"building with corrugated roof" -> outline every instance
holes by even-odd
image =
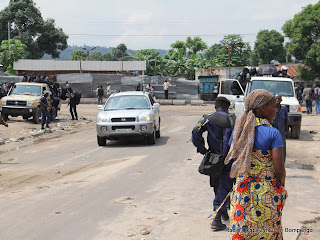
[[[80,73],[88,73],[111,74],[116,74],[118,73],[127,76],[138,76],[143,75],[146,68],[146,61],[71,61],[49,60],[38,60],[22,59],[13,63],[13,68],[17,73],[20,77],[24,71],[28,74],[32,74],[33,72],[37,75],[42,75],[44,71],[50,79],[55,80],[57,74]]]

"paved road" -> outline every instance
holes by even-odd
[[[18,151],[2,154],[0,196],[0,239],[109,239],[113,240],[124,239],[171,239],[175,240],[217,239],[228,239],[228,233],[224,232],[213,233],[210,229],[208,217],[212,205],[213,193],[209,187],[208,178],[199,174],[197,170],[201,157],[195,150],[190,140],[191,130],[203,112],[208,112],[210,107],[192,108],[192,112],[187,106],[176,112],[174,107],[169,107],[162,113],[162,136],[153,147],[142,141],[121,142],[117,141],[109,143],[107,147],[97,147],[95,129],[91,127],[74,134],[46,141],[33,146],[23,148]],[[289,197],[284,214],[284,227],[297,228],[301,226],[300,220],[309,220],[319,215],[319,194],[313,194],[313,200],[306,204],[304,195],[313,193],[319,184],[307,170],[288,169],[287,188],[289,192]],[[286,239],[296,239],[297,233],[286,233]],[[299,146],[306,143],[302,141]]]

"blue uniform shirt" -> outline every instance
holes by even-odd
[[[276,113],[276,115],[273,121],[271,122],[272,126],[276,128],[280,131],[283,141],[285,141],[286,137],[286,124],[288,121],[288,111],[286,106],[282,105],[281,106],[280,111]]]
[[[202,135],[206,130],[207,132],[207,140],[209,148],[210,151],[217,154],[221,154],[221,141],[223,136],[223,153],[225,157],[229,151],[229,147],[228,142],[230,138],[232,132],[231,128],[223,128],[211,122],[205,118],[202,118],[199,122],[197,126],[193,129],[192,134],[192,140],[193,144],[197,147],[197,152],[201,152],[199,153],[204,154],[208,151],[205,147],[205,144],[204,139]],[[222,115],[228,116],[229,114],[225,112],[222,110],[217,110],[216,112]]]
[[[48,106],[47,98],[44,96],[40,99],[41,102],[47,106]],[[46,107],[41,104],[41,109],[42,111],[46,111],[48,109]]]

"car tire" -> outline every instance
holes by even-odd
[[[99,146],[106,146],[106,138],[104,137],[97,136],[97,141]]]
[[[156,138],[160,138],[161,134],[160,133],[160,122],[159,124],[159,128],[157,132],[156,130]]]
[[[156,140],[156,131],[154,127],[153,133],[147,137],[147,141],[149,145],[154,145]]]
[[[33,121],[35,124],[39,124],[40,120],[39,122],[40,114],[40,108],[38,107],[35,112],[33,116]]]
[[[2,118],[5,122],[8,121],[8,114],[7,113],[3,113],[2,111],[1,116]]]
[[[300,126],[291,126],[291,137],[294,139],[298,139],[300,135]]]

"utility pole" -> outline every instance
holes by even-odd
[[[81,52],[79,50],[79,54],[80,64],[80,73],[82,73],[81,64]]]
[[[123,52],[122,54],[122,75],[123,73]]]
[[[10,21],[8,21],[8,37],[9,51],[9,60],[10,58],[10,54],[11,56],[10,52],[11,54],[10,41]],[[11,67],[11,65],[9,62],[9,67]]]

